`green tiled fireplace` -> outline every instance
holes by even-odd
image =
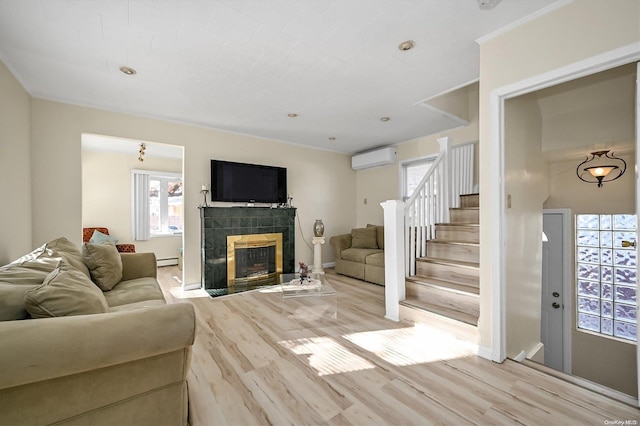
[[[282,233],[283,273],[293,273],[295,269],[295,208],[239,207],[200,207],[201,220],[202,282],[204,289],[223,289],[228,287],[227,276],[227,236],[238,235]]]

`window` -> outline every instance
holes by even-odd
[[[183,233],[183,220],[182,179],[180,174],[161,172],[134,170],[132,174],[133,198],[132,218],[135,240],[146,240],[154,236],[163,236]]]
[[[403,184],[403,200],[407,200],[413,193],[422,179],[430,168],[436,158],[434,157],[430,157],[422,159],[408,162],[402,164]]]
[[[636,241],[636,215],[599,215],[576,215],[576,254],[577,268],[576,273],[577,307],[577,328],[629,341],[636,341],[636,328],[637,284],[636,277],[637,249],[628,243]]]
[[[150,231],[151,235],[163,235],[181,233],[183,228],[182,182],[180,177],[167,177],[151,175],[149,181],[149,195]]]

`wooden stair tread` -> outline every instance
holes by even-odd
[[[440,244],[462,245],[480,246],[478,242],[473,242],[461,240],[455,240],[439,239],[438,238],[434,239],[428,240],[429,243]]]
[[[471,227],[478,227],[481,225],[478,223],[466,223],[454,222],[450,222],[448,223],[444,222],[442,223],[436,223],[436,226],[443,226],[462,227],[466,227],[464,226]]]
[[[475,286],[462,284],[440,279],[421,275],[416,275],[411,277],[407,277],[405,280],[415,284],[436,287],[443,290],[474,295],[479,295],[479,287]]]
[[[450,210],[479,210],[479,207],[451,207]]]
[[[430,257],[422,257],[415,260],[418,261],[439,264],[444,265],[458,267],[473,269],[479,269],[479,263],[472,262],[456,261],[445,259]]]
[[[416,309],[423,310],[472,325],[477,326],[478,317],[467,313],[439,306],[432,305],[426,302],[416,299],[405,299],[399,303]]]

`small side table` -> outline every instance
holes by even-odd
[[[316,273],[325,274],[322,266],[322,246],[325,242],[325,237],[313,237],[312,242],[314,246],[314,263],[312,267],[312,272]]]

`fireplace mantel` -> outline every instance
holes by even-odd
[[[201,266],[202,284],[205,289],[216,289],[227,288],[227,236],[236,235],[282,233],[283,273],[293,273],[295,269],[295,222],[296,208],[242,207],[200,207],[201,223],[201,244],[202,262]]]

